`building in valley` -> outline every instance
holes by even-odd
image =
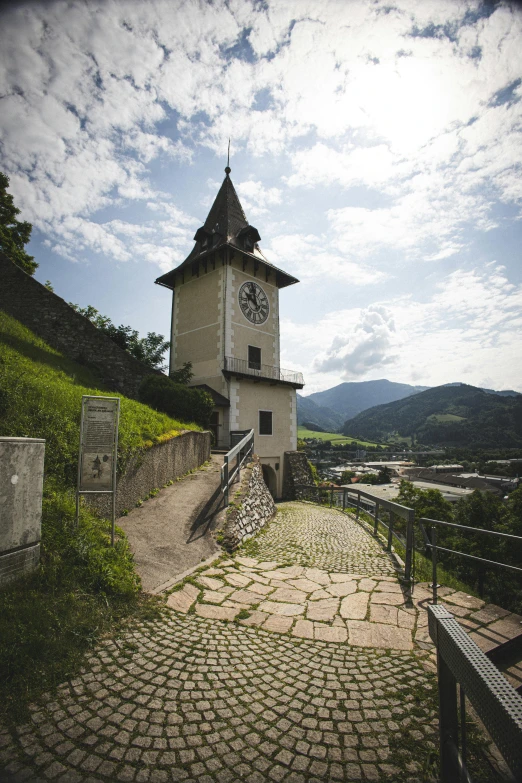
[[[228,449],[240,432],[255,429],[255,452],[260,456],[266,482],[275,498],[282,495],[285,451],[295,451],[297,444],[297,419],[296,390],[304,387],[302,374],[280,368],[279,290],[298,282],[296,278],[277,268],[266,259],[259,247],[260,236],[256,228],[249,224],[230,178],[230,169],[227,165],[225,178],[204,224],[196,231],[194,247],[186,259],[176,268],[155,281],[173,291],[172,312],[170,372],[180,368],[187,362],[192,362],[194,377],[190,385],[207,388],[215,402],[212,425],[218,447]]]

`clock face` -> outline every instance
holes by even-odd
[[[267,295],[261,287],[256,282],[246,282],[240,288],[238,297],[241,310],[246,318],[252,323],[258,325],[265,323],[269,314],[269,303]]]

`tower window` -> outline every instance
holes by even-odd
[[[257,347],[248,345],[248,368],[255,370],[261,370],[261,349]]]
[[[273,435],[272,411],[259,410],[259,435]]]

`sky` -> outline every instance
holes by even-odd
[[[92,306],[118,324],[130,325],[141,333],[169,334],[171,294],[153,281],[186,258],[223,179],[229,137],[233,181],[248,218],[261,234],[260,246],[269,261],[301,280],[280,292],[281,366],[305,373],[304,395],[350,381],[381,379],[430,386],[459,381],[489,388],[522,390],[522,8],[518,4],[451,0],[146,0],[35,2],[3,4],[0,11],[0,169],[10,177],[10,192],[34,231],[28,249],[38,262],[37,280],[50,280],[56,293],[67,301]]]

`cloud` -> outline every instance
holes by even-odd
[[[395,326],[392,314],[385,306],[371,305],[362,312],[359,320],[350,334],[340,334],[335,336],[324,358],[316,358],[313,368],[320,372],[335,372],[340,374],[343,379],[355,379],[364,376],[369,372],[395,363],[397,356],[392,353],[394,347]]]

